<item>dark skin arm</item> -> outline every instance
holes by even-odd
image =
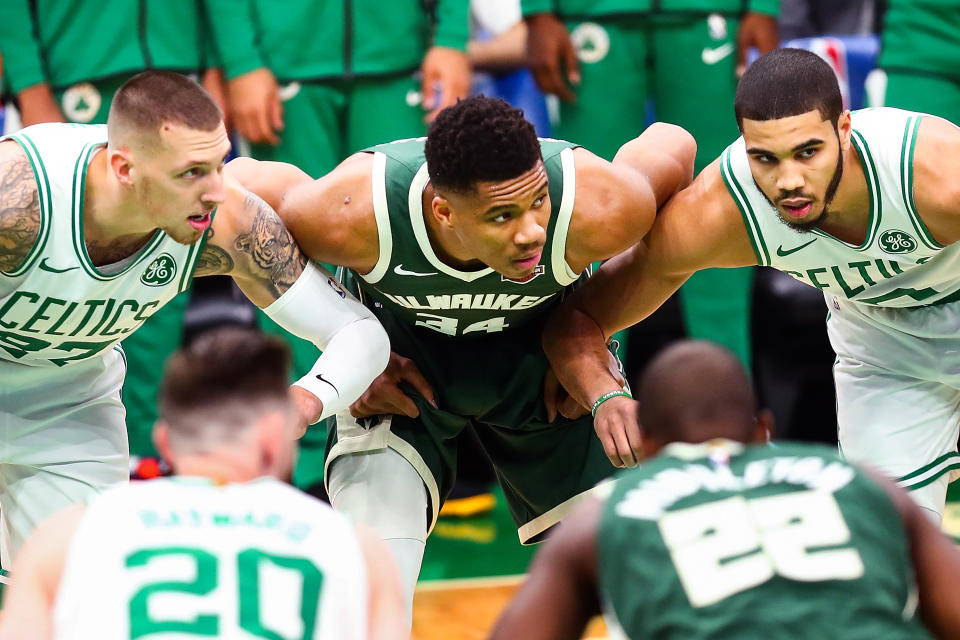
[[[564,101],[573,102],[577,97],[571,87],[579,84],[580,80],[579,64],[574,47],[567,30],[561,21],[551,13],[539,13],[525,17],[528,31],[527,42],[527,62],[540,88],[546,93],[554,94]]]
[[[594,498],[588,498],[566,517],[539,551],[533,562],[527,579],[497,621],[490,636],[490,640],[578,640],[591,617],[600,613],[600,605],[597,593],[597,572],[596,535],[603,503]]]
[[[544,333],[544,349],[560,382],[581,405],[589,407],[603,394],[620,388],[620,384],[609,370],[605,342],[614,333],[646,318],[667,299],[697,270],[712,267],[732,267],[753,265],[757,262],[740,214],[722,181],[718,164],[714,163],[702,172],[692,185],[674,196],[659,213],[647,238],[629,250],[606,262],[589,281],[564,302],[548,323]],[[615,466],[634,466],[643,454],[634,404],[629,398],[617,397],[602,403],[595,420],[595,428],[609,458]]]

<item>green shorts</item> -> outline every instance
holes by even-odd
[[[346,412],[337,415],[336,426],[330,430],[325,471],[341,455],[393,448],[415,467],[425,483],[431,500],[428,530],[432,529],[441,506],[455,483],[459,435],[468,424],[473,425],[483,447],[491,461],[524,545],[539,541],[547,529],[559,522],[582,496],[615,471],[594,432],[592,418],[588,415],[574,421],[559,416],[555,422],[548,424],[543,401],[543,379],[549,365],[540,345],[540,325],[473,339],[454,338],[390,321],[393,317],[379,308],[376,313],[388,330],[393,351],[414,361],[434,391],[439,409],[435,409],[411,387],[405,389],[421,413],[415,420],[404,415],[378,416],[357,421]]]

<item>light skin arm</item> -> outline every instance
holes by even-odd
[[[914,201],[919,215],[937,242],[944,245],[960,241],[960,187],[956,178],[960,173],[960,128],[945,120],[927,115],[921,122],[914,151]]]
[[[621,147],[611,163],[603,160],[583,148],[574,149],[577,188],[565,255],[568,265],[577,273],[593,262],[607,259],[624,251],[641,240],[653,224],[657,210],[675,193],[692,181],[696,144],[691,135],[682,128],[664,123],[654,123],[639,136]]]
[[[4,594],[4,605],[3,614],[0,618],[0,636],[6,640],[45,640],[53,637],[52,618],[54,603],[70,541],[85,511],[85,505],[74,504],[52,516],[34,530],[18,554],[12,571],[13,581]]]
[[[588,408],[602,395],[621,386],[607,366],[606,340],[616,332],[643,320],[660,306],[697,270],[713,267],[738,267],[758,264],[740,214],[722,181],[717,162],[703,171],[693,184],[673,197],[659,213],[645,241],[605,263],[588,282],[565,301],[549,321],[544,333],[544,349],[559,380],[575,400]],[[642,454],[634,404],[628,398],[616,397],[603,403],[596,414],[595,427],[608,456],[615,466],[634,466]]]
[[[589,498],[568,515],[536,555],[527,579],[498,619],[490,636],[491,640],[578,640],[590,618],[600,613],[597,585],[596,535],[602,504],[599,500]]]
[[[0,272],[11,272],[21,265],[35,243],[40,230],[41,212],[36,180],[28,159],[18,144],[13,141],[0,142]]]
[[[395,559],[384,541],[370,528],[360,523],[355,523],[355,529],[365,561],[368,587],[368,637],[372,640],[406,640],[408,636],[406,629],[406,618],[403,591],[398,568]]]

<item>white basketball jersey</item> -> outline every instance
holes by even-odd
[[[0,273],[0,358],[30,365],[59,366],[100,355],[131,333],[177,294],[189,286],[195,263],[204,241],[182,246],[161,230],[117,272],[106,272],[92,264],[83,239],[84,198],[87,167],[94,154],[106,145],[106,126],[52,123],[32,126],[4,139],[16,140],[30,160],[37,183],[41,215],[40,229],[35,245],[21,266],[12,272]]]
[[[825,295],[866,305],[889,307],[913,307],[945,302],[960,297],[960,242],[944,247],[934,240],[916,211],[913,190],[913,155],[918,127],[924,115],[892,108],[858,110],[852,114],[852,142],[861,160],[870,195],[869,225],[865,242],[859,246],[848,244],[818,229],[801,235],[778,220],[778,214],[754,182],[742,136],[727,148],[721,158],[721,171],[729,192],[739,206],[759,263],[783,271],[796,279],[823,290]]]
[[[364,558],[350,522],[325,504],[277,480],[267,478],[220,486],[202,478],[172,478],[147,481],[111,489],[92,500],[71,542],[54,607],[54,640],[186,639],[203,637],[290,640],[357,640],[366,638],[368,588]]]

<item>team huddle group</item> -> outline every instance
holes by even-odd
[[[614,638],[960,638],[960,606],[952,582],[960,573],[960,555],[939,529],[949,481],[957,470],[960,417],[960,128],[935,116],[889,108],[846,111],[832,69],[816,55],[795,48],[763,54],[741,77],[733,106],[741,136],[695,178],[696,141],[683,128],[658,122],[622,146],[610,163],[575,143],[539,138],[521,112],[500,100],[476,95],[440,111],[425,138],[393,141],[357,153],[317,180],[290,164],[227,158],[231,147],[220,110],[198,83],[170,71],[146,71],[125,82],[112,101],[107,125],[39,124],[0,140],[0,560],[10,575],[0,619],[0,638],[407,638],[425,542],[455,481],[459,435],[472,425],[497,474],[522,544],[546,541],[521,589],[490,632],[495,639],[579,638],[591,616],[602,613]],[[776,442],[770,415],[758,408],[748,375],[734,354],[707,342],[684,342],[664,350],[630,386],[609,344],[611,335],[648,317],[698,269],[771,265],[824,292],[835,364],[840,450]],[[323,350],[312,369],[290,387],[287,349],[274,338],[243,329],[213,329],[173,355],[165,365],[153,441],[176,475],[129,485],[121,341],[199,276],[228,275],[271,320]],[[291,470],[298,436],[332,417],[323,473],[333,509],[282,482]]]

